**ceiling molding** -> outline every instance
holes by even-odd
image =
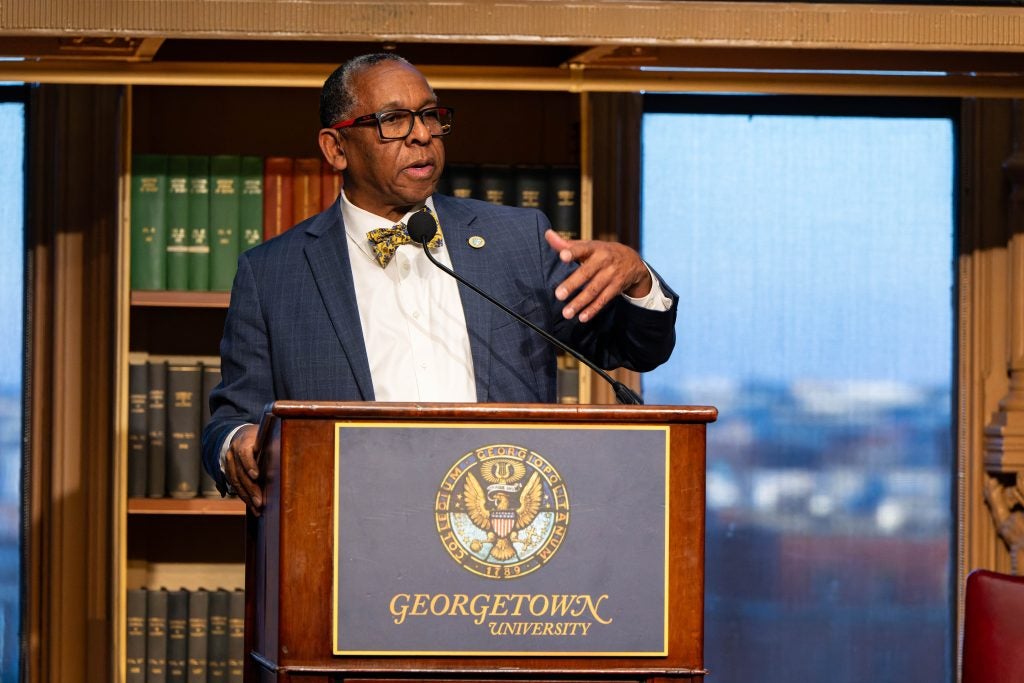
[[[443,43],[500,42],[504,44],[562,43],[584,45],[727,46],[832,49],[1024,52],[1024,11],[1009,6],[899,5],[828,3],[714,2],[658,0],[595,0],[565,3],[542,0],[380,0],[220,0],[211,3],[192,0],[4,0],[0,9],[0,36],[215,38],[277,40],[438,42]]]

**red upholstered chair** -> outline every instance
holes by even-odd
[[[983,570],[975,570],[969,574],[966,584],[962,674],[962,683],[1024,683],[1024,578]]]

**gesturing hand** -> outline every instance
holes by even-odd
[[[259,516],[264,504],[262,491],[257,481],[259,472],[255,457],[256,438],[258,433],[258,428],[254,425],[244,425],[234,434],[225,457],[224,470],[227,481],[240,498],[255,516]]]
[[[622,293],[635,298],[646,296],[652,288],[652,279],[649,271],[636,251],[620,243],[591,240],[566,240],[550,228],[544,235],[551,248],[558,252],[561,260],[567,263],[575,261],[580,264],[576,271],[556,287],[555,296],[560,301],[565,301],[575,292],[574,296],[562,310],[563,317],[570,319],[577,315],[581,322],[587,322],[615,297]]]

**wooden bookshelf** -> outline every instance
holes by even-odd
[[[183,291],[132,291],[130,298],[130,305],[138,307],[167,307],[190,308],[227,308],[230,300],[230,292],[217,292],[199,291],[195,292]]]
[[[129,498],[127,508],[129,515],[239,515],[245,515],[245,506],[241,501],[231,498],[203,498],[183,499],[161,498]]]

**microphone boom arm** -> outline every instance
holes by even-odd
[[[529,320],[519,315],[503,304],[485,293],[477,286],[438,261],[431,253],[427,245],[429,237],[418,242],[424,247],[424,252],[429,260],[439,268],[478,294],[499,307],[503,311],[517,320],[525,324],[539,334],[549,342],[570,355],[594,371],[613,387],[617,399],[620,404],[643,405],[643,400],[634,391],[624,384],[614,379],[605,371],[584,356]]]

